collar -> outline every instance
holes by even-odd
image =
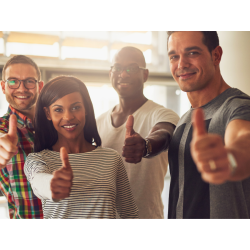
[[[15,114],[17,118],[17,127],[20,129],[26,127],[33,129],[34,129],[34,127],[32,123],[32,120],[20,112],[15,109],[11,106],[9,105],[8,109],[7,114],[12,115],[10,114]]]

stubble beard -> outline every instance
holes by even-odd
[[[18,105],[15,101],[13,96],[9,94],[6,93],[6,99],[7,101],[10,105],[11,106],[15,109],[19,111],[24,111],[28,110],[27,111],[32,109],[36,103],[36,102],[38,98],[38,93],[35,93],[37,94],[31,96],[31,100],[30,101],[27,105],[23,106],[24,105]],[[30,96],[30,93],[29,94]]]

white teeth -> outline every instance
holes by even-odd
[[[28,98],[28,96],[15,96],[18,98],[24,99]]]
[[[73,125],[69,126],[62,126],[65,128],[72,128],[76,126],[77,125]]]

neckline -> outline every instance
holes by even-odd
[[[220,99],[222,95],[224,95],[228,92],[235,90],[239,90],[237,88],[233,88],[231,87],[227,89],[213,99],[211,100],[207,103],[202,106],[198,107],[199,108],[205,108],[210,105],[218,99]],[[194,110],[198,108],[193,108],[191,105],[191,110]]]
[[[88,154],[94,152],[95,152],[101,148],[101,146],[96,146],[94,150],[88,152],[80,153],[70,153],[67,155],[71,156],[69,155],[75,155]],[[52,152],[60,155],[60,152],[55,151],[51,148],[52,149],[46,149],[44,150],[51,151]]]
[[[126,123],[125,121],[121,126],[117,127],[114,127],[112,124],[112,118],[111,116],[112,112],[116,106],[114,106],[110,111],[109,116],[109,120],[110,124],[113,129],[118,130],[124,127]],[[134,115],[133,116],[138,112],[139,112],[139,110],[143,108],[149,101],[152,101],[148,99],[144,104],[133,113],[130,115]]]

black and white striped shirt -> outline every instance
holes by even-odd
[[[70,197],[64,199],[59,202],[54,202],[51,197],[50,182],[53,176],[52,172],[62,167],[59,152],[48,150],[44,150],[38,153],[32,153],[28,155],[24,168],[27,178],[30,183],[35,194],[42,200],[44,216],[45,219],[86,218],[116,218],[116,210],[121,218],[138,218],[138,209],[135,203],[123,162],[120,156],[116,151],[106,148],[98,147],[90,152],[73,154],[69,154],[69,160],[73,173],[73,184],[71,190]]]

